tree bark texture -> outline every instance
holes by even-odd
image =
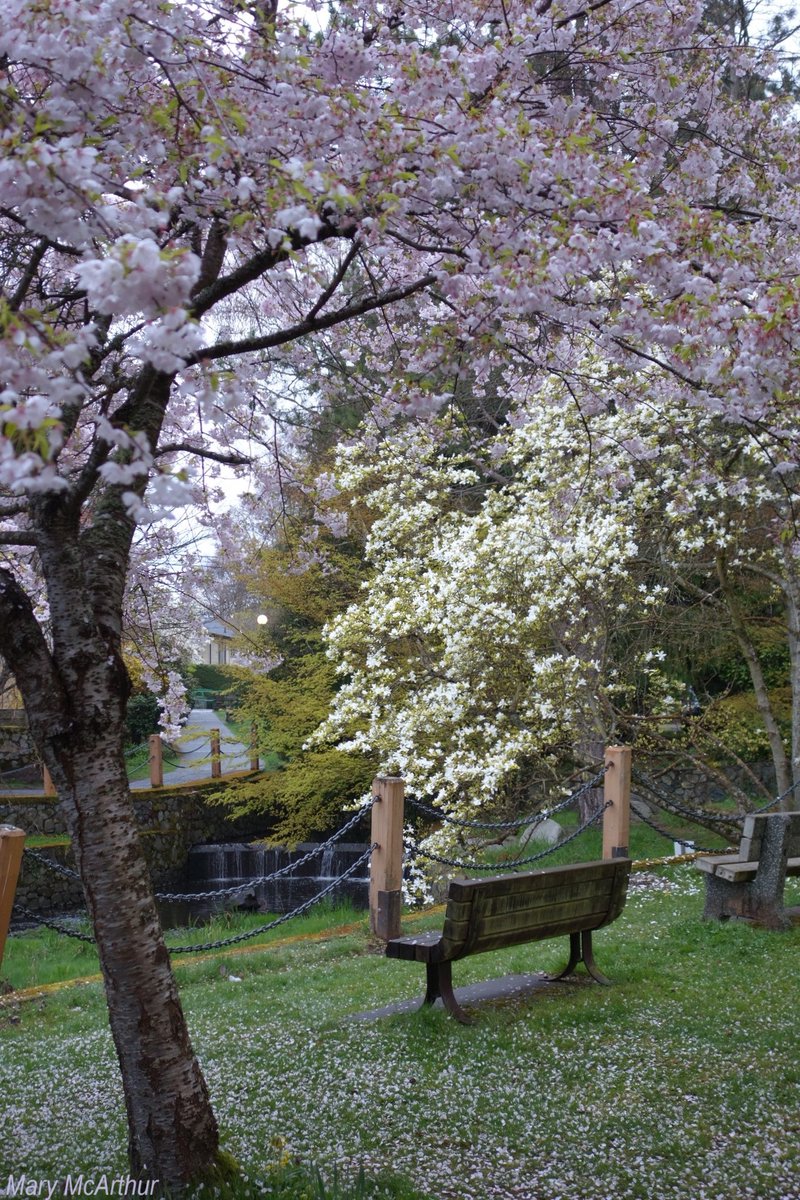
[[[0,567],[0,651],[14,674],[22,694],[34,743],[56,786],[93,925],[107,995],[110,1025],[121,1069],[128,1123],[131,1174],[176,1191],[209,1174],[217,1163],[218,1131],[205,1082],[190,1040],[139,839],[124,761],[124,720],[130,684],[121,651],[122,608],[133,523],[116,488],[101,489],[94,493],[90,512],[85,509],[80,489],[31,501],[31,513],[49,604],[49,634],[46,638],[27,595],[8,571]],[[144,369],[139,418],[154,445],[169,392],[169,378]]]
[[[118,665],[107,655],[105,646],[91,643],[82,635],[79,655],[83,679],[58,729],[52,726],[50,707],[37,705],[35,681],[19,675],[35,742],[55,781],[91,916],[107,997],[111,1030],[121,1068],[129,1130],[131,1174],[177,1189],[210,1169],[218,1151],[217,1127],[204,1078],[191,1044],[175,980],[163,938],[149,874],[141,849],[124,762],[122,725],[126,691]]]

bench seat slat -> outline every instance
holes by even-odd
[[[759,865],[758,861],[742,862],[735,862],[722,864],[715,873],[718,877],[731,882],[738,882],[745,881],[755,876]],[[794,876],[800,874],[800,857],[787,859],[787,867],[786,874]]]
[[[741,860],[738,854],[731,854],[709,857],[695,858],[694,867],[709,874],[716,874],[718,867],[723,864],[740,862]]]
[[[709,874],[714,875],[729,882],[744,882],[753,878],[758,870],[759,861],[742,861],[737,855],[729,855],[716,858],[695,859],[695,866]],[[787,859],[787,876],[795,876],[800,875],[800,856]]]
[[[386,950],[387,956],[408,961],[427,962],[431,960],[431,955],[437,950],[442,938],[441,931],[430,931],[417,935],[393,939],[387,943]]]

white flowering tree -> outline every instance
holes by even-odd
[[[606,741],[644,714],[656,727],[685,704],[684,686],[662,668],[670,623],[682,605],[705,606],[740,648],[768,737],[780,791],[800,780],[796,719],[788,751],[776,719],[757,648],[741,605],[748,578],[765,582],[783,608],[794,712],[800,713],[800,663],[797,517],[799,425],[796,412],[782,405],[759,424],[721,418],[694,404],[652,369],[628,377],[587,359],[584,376],[597,384],[581,393],[554,377],[510,410],[506,424],[476,452],[462,420],[440,418],[355,442],[339,451],[338,486],[373,515],[365,551],[376,572],[364,587],[364,598],[331,623],[326,634],[343,679],[331,716],[317,736],[377,754],[407,780],[410,790],[461,816],[497,800],[530,758],[543,761],[595,740]]]
[[[124,1085],[132,1171],[175,1189],[214,1170],[218,1154],[217,1124],[185,1024],[133,818],[121,747],[129,682],[122,655],[124,600],[135,528],[182,505],[203,504],[214,467],[259,457],[270,442],[275,380],[314,369],[320,337],[371,381],[378,425],[397,411],[434,411],[451,402],[467,372],[476,406],[547,369],[576,385],[583,379],[583,338],[619,369],[650,360],[699,403],[754,422],[778,394],[793,395],[798,372],[786,326],[796,303],[797,133],[790,105],[731,98],[759,67],[757,53],[701,26],[701,5],[685,0],[538,0],[397,6],[357,0],[243,7],[217,0],[199,5],[156,0],[7,1],[0,37],[0,548],[0,651],[22,691],[34,740],[58,788],[94,927]],[[589,695],[585,664],[594,636],[569,618],[557,553],[548,557],[548,582],[565,646],[557,661],[533,644],[546,619],[525,571],[544,546],[506,512],[500,491],[482,529],[466,537],[463,553],[488,571],[495,522],[505,521],[519,549],[519,585],[493,598],[492,632],[525,615],[532,632],[502,719],[481,699],[474,718],[502,729],[511,754],[529,718],[550,736],[571,720],[573,692]],[[628,533],[598,516],[574,519],[563,503],[572,538],[561,550],[591,604],[613,567],[596,541],[628,554]],[[481,636],[461,606],[461,624],[447,620],[447,644],[474,654]],[[466,686],[446,677],[429,702],[467,708]],[[423,442],[407,446],[435,480],[438,470]],[[525,693],[526,671],[541,674],[541,700]],[[408,494],[424,513],[425,491]],[[397,635],[408,623],[400,600]]]
[[[660,589],[642,590],[632,569],[647,496],[631,478],[627,451],[596,429],[590,439],[581,412],[553,389],[510,419],[490,448],[491,474],[452,448],[460,430],[447,419],[410,425],[374,443],[362,440],[340,451],[339,485],[368,507],[374,518],[365,550],[376,572],[364,587],[364,599],[330,624],[327,637],[343,678],[332,715],[318,736],[347,739],[343,748],[371,750],[405,778],[411,791],[463,816],[476,807],[495,804],[514,774],[528,759],[553,760],[577,744],[607,737],[615,724],[611,694],[618,683],[613,638],[628,616],[660,601]],[[655,671],[649,657],[641,670]]]

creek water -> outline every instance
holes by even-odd
[[[185,925],[226,908],[247,909],[258,912],[281,913],[289,912],[320,892],[354,863],[367,849],[366,844],[340,843],[326,849],[292,872],[268,882],[247,884],[298,861],[316,847],[318,843],[300,843],[293,850],[243,842],[231,842],[196,846],[189,851],[184,887],[174,891],[221,893],[241,883],[243,889],[232,896],[210,896],[204,900],[159,902],[161,918],[165,927]],[[368,862],[365,861],[358,873],[343,881],[326,896],[326,900],[346,900],[358,908],[368,907]]]

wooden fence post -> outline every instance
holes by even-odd
[[[260,763],[258,751],[258,731],[256,722],[252,722],[250,732],[250,771],[258,771],[260,768]]]
[[[56,796],[56,789],[49,771],[47,767],[42,763],[43,787],[43,794],[47,797],[52,797]]]
[[[151,734],[148,739],[149,749],[149,765],[150,787],[163,787],[163,743],[160,734]]]
[[[0,965],[2,961],[16,889],[24,844],[25,834],[23,830],[9,825],[0,825]]]
[[[377,777],[373,783],[373,795],[376,799],[371,811],[371,843],[378,843],[371,856],[369,892],[370,924],[372,934],[385,941],[401,935],[400,918],[403,857],[404,780],[396,777]]]
[[[608,859],[628,857],[629,849],[631,775],[632,751],[630,746],[612,746],[605,750],[604,802],[611,805],[603,813],[603,858]]]
[[[211,748],[211,774],[212,778],[217,778],[221,777],[221,740],[219,728],[212,728],[210,732]]]

